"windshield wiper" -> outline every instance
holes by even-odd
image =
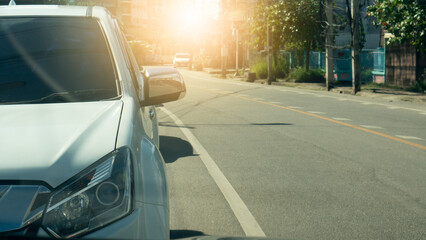
[[[72,102],[87,101],[91,100],[94,101],[109,100],[113,100],[121,97],[116,95],[116,90],[106,89],[88,89],[86,90],[81,90],[62,92],[53,93],[48,95],[41,98],[30,100],[11,102],[0,102],[2,104],[17,104],[38,103],[55,103]]]

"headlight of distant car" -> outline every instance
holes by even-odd
[[[60,188],[53,192],[49,201],[42,225],[49,233],[59,238],[67,238],[76,236],[103,226],[124,216],[130,212],[132,203],[131,195],[132,187],[131,159],[129,149],[122,148],[113,152],[102,159],[94,166],[90,167],[67,182]]]

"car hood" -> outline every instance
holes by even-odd
[[[54,188],[84,169],[108,153],[114,150],[122,106],[122,100],[109,101],[76,103],[7,105],[0,106],[0,180],[37,181],[42,181]]]

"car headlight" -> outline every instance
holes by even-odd
[[[70,238],[90,231],[103,226],[116,220],[130,213],[132,202],[131,196],[132,186],[131,158],[129,149],[122,148],[111,153],[75,177],[68,181],[52,193],[43,220],[42,225],[49,233],[58,238]]]

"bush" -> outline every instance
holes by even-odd
[[[288,80],[293,80],[296,82],[301,82],[320,83],[324,83],[325,81],[324,74],[322,70],[318,69],[311,69],[307,71],[303,68],[295,68],[289,75]]]
[[[268,66],[267,61],[263,58],[258,58],[252,66],[251,69],[252,72],[256,73],[256,77],[259,79],[264,79],[268,77]],[[289,67],[285,58],[281,57],[279,57],[276,63],[275,61],[273,65],[273,71],[276,78],[286,78],[289,72]]]
[[[196,71],[202,71],[204,67],[209,65],[210,61],[209,57],[203,54],[198,54],[194,59],[194,67]]]
[[[274,65],[273,68],[275,75],[276,78],[284,78],[288,76],[289,70],[289,65],[288,65],[286,60],[284,57],[280,56],[281,57],[278,57],[277,61]]]
[[[360,75],[360,79],[362,83],[369,83],[373,82],[373,80],[372,69],[367,69],[362,71],[361,71]]]
[[[252,72],[256,73],[256,77],[259,79],[263,79],[267,78],[268,74],[268,66],[266,60],[262,61],[259,61],[252,66],[251,68]]]
[[[417,81],[415,86],[410,89],[410,90],[418,92],[424,92],[426,89],[426,69],[424,69],[424,71],[422,75],[418,81]]]

